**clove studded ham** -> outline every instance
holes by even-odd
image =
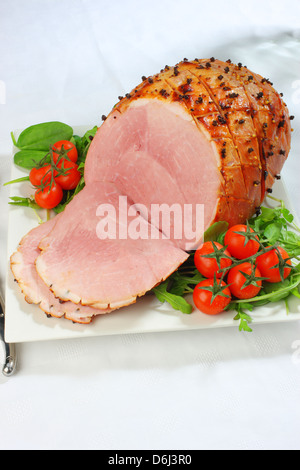
[[[204,231],[216,221],[227,221],[230,226],[244,222],[258,211],[266,192],[270,192],[290,151],[291,139],[291,126],[288,110],[280,94],[275,91],[270,81],[250,71],[246,67],[213,59],[183,61],[174,67],[167,66],[159,73],[150,77],[143,77],[142,83],[120,100],[99,128],[88,152],[85,167],[85,187],[71,202],[40,240],[33,243],[36,249],[35,268],[39,279],[55,298],[79,309],[79,321],[109,311],[131,304],[166,278],[186,260],[190,249],[195,249],[202,242]],[[171,217],[168,226],[153,214],[153,206],[180,208],[191,207],[189,214],[192,237],[182,230],[181,236],[174,235],[178,227]],[[98,233],[100,204],[114,208],[115,239],[104,239]],[[124,229],[119,216],[126,209],[138,230],[155,236],[139,238],[130,236],[130,224],[126,226],[126,236],[117,236]],[[195,221],[199,204],[204,208],[203,223],[199,229]],[[120,197],[126,197],[126,205],[120,209]],[[16,279],[22,286],[22,271]],[[76,322],[76,315],[64,315]],[[56,315],[48,308],[46,312]],[[81,313],[81,308],[90,309]]]

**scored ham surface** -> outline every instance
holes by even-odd
[[[226,221],[231,225],[244,222],[258,211],[266,192],[270,192],[290,151],[291,139],[291,126],[288,110],[279,93],[275,91],[270,81],[239,65],[212,59],[190,61],[185,60],[174,67],[167,66],[156,75],[146,78],[117,104],[98,130],[88,152],[85,167],[85,188],[72,201],[47,235],[40,237],[39,254],[36,258],[36,270],[46,289],[51,290],[56,298],[74,305],[93,307],[95,314],[130,304],[165,279],[185,261],[188,250],[197,248],[202,241],[204,231],[216,221]],[[100,240],[96,232],[99,218],[96,214],[100,204],[109,204],[116,208],[117,218],[119,196],[128,197],[128,206],[137,204],[144,208],[132,215],[142,230],[157,230],[156,234],[165,235],[152,239],[142,240],[130,239]],[[196,205],[204,206],[204,223],[200,231],[194,230],[192,239],[183,232],[181,237],[173,236],[176,229],[173,219],[169,219],[169,228],[160,219],[154,218],[151,210],[152,204],[181,207],[191,206],[190,219],[195,230]]]
[[[183,176],[187,174],[188,185],[183,188],[187,193],[195,178],[197,184],[202,186],[202,192],[193,195],[199,201],[203,201],[210,188],[210,181],[203,172],[203,159],[206,167],[219,166],[213,180],[219,179],[220,184],[214,201],[210,201],[207,211],[218,220],[227,220],[231,225],[245,220],[252,216],[263,201],[266,190],[270,190],[289,153],[291,140],[291,127],[287,107],[269,81],[241,66],[214,60],[183,61],[175,67],[167,67],[158,74],[146,79],[116,105],[107,122],[101,127],[91,148],[85,174],[86,182],[102,179],[102,171],[115,181],[133,180],[130,163],[149,164],[153,167],[154,162],[164,166],[176,181],[179,173],[181,187],[186,181]],[[160,186],[159,202],[166,198],[164,186]],[[187,138],[185,132],[184,121],[189,121],[191,129]],[[194,132],[202,142],[202,148],[191,138]],[[168,110],[177,117],[177,124],[168,118]],[[184,157],[187,149],[194,155],[189,162]],[[126,161],[127,167],[118,174],[117,167]],[[212,214],[210,210],[218,199],[217,214]],[[135,188],[126,187],[130,191],[139,191]],[[175,173],[169,168],[174,165]],[[143,155],[144,150],[148,155]]]

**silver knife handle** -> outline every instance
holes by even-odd
[[[11,343],[8,343],[4,342],[5,356],[5,362],[2,371],[3,375],[7,376],[7,377],[12,375],[15,371],[16,367],[16,348],[15,344]],[[0,313],[0,319],[4,318],[4,313]]]
[[[5,363],[2,370],[3,375],[8,377],[14,374],[16,367],[16,358],[15,345],[11,343],[6,345],[6,354]]]

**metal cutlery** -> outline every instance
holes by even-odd
[[[7,377],[12,376],[16,369],[17,358],[16,351],[16,345],[12,343],[7,343],[5,340],[5,304],[3,298],[0,292],[0,338],[4,344],[5,354],[5,362],[3,366],[2,373]]]

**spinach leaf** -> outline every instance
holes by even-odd
[[[217,241],[225,234],[228,229],[229,225],[227,222],[222,221],[218,221],[211,226],[207,229],[204,235],[204,240],[205,242],[210,241]]]
[[[52,145],[56,142],[62,140],[71,140],[73,133],[73,129],[69,125],[56,121],[37,124],[32,126],[31,126],[24,130],[20,135],[17,141],[18,142],[14,142],[17,148],[21,150],[38,150],[47,152]]]
[[[17,166],[30,170],[36,166],[46,155],[46,151],[30,150],[21,150],[14,155],[14,162]],[[47,161],[49,164],[50,160],[50,155]]]

